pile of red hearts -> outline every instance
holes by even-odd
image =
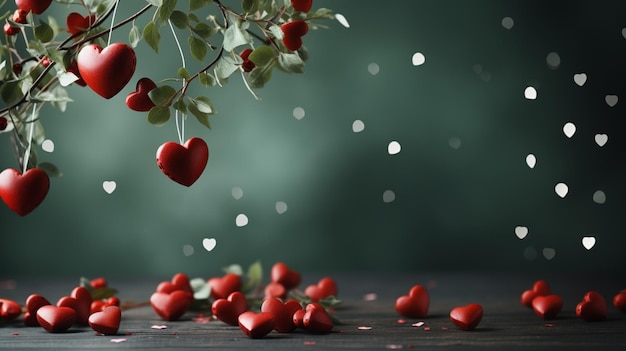
[[[563,305],[563,299],[558,295],[552,294],[548,283],[543,280],[539,280],[534,283],[532,288],[523,292],[521,296],[521,303],[530,308],[541,318],[545,320],[555,319],[562,309]],[[576,316],[586,321],[601,321],[606,319],[608,312],[606,300],[598,291],[588,291],[583,297],[582,301],[575,308]],[[613,306],[626,314],[626,291],[622,291],[613,297]]]

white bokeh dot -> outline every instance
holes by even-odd
[[[395,141],[391,141],[388,145],[388,152],[390,155],[394,155],[398,154],[401,150],[401,146],[399,142]]]
[[[395,201],[396,196],[394,192],[391,190],[385,190],[383,193],[383,202],[388,203]]]
[[[237,227],[242,227],[246,226],[249,222],[249,221],[248,217],[244,214],[238,214],[235,221]]]
[[[287,203],[283,201],[279,201],[275,203],[275,209],[278,214],[282,214],[286,212],[288,208]]]
[[[593,195],[593,201],[598,204],[604,204],[606,201],[606,194],[601,190],[597,190]]]
[[[556,69],[560,66],[561,62],[561,59],[558,53],[554,52],[551,52],[547,55],[546,60],[546,61],[548,65],[551,69]]]
[[[300,120],[305,117],[305,110],[301,107],[297,107],[293,109],[293,117],[297,119],[298,120]]]
[[[448,141],[449,146],[453,149],[459,149],[461,146],[461,140],[457,137],[450,137]]]
[[[376,63],[370,63],[368,66],[368,71],[370,74],[375,76],[376,75],[379,73],[380,69],[379,65]]]
[[[529,100],[535,100],[537,97],[537,92],[535,88],[531,86],[529,86],[525,88],[524,93],[525,98]]]
[[[188,257],[194,254],[194,248],[192,245],[188,244],[187,244],[182,247],[183,255]]]
[[[363,121],[359,120],[355,120],[352,125],[352,129],[354,133],[358,133],[362,132],[365,128],[365,125]]]
[[[536,249],[534,247],[530,246],[524,250],[523,255],[526,260],[532,261],[536,259],[538,255],[538,253]]]
[[[504,28],[508,30],[514,27],[514,20],[510,17],[504,17],[501,22],[501,24]]]
[[[55,146],[53,141],[49,139],[47,139],[43,141],[41,145],[43,151],[51,153],[54,151]]]
[[[242,198],[244,193],[242,188],[237,186],[232,188],[231,193],[234,199],[238,200]]]

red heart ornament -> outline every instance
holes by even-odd
[[[302,12],[309,12],[312,6],[312,0],[291,0],[291,4],[294,9],[294,10]]]
[[[51,304],[46,298],[39,294],[32,294],[26,299],[25,308],[26,306],[26,311],[24,315],[24,323],[26,326],[33,327],[39,326],[36,315],[37,310],[42,306],[51,305]]]
[[[282,262],[276,262],[272,267],[270,275],[271,277],[271,281],[283,285],[286,290],[290,290],[296,287],[300,284],[301,280],[301,275],[298,271],[292,270],[288,267],[288,265]]]
[[[92,299],[91,294],[87,288],[80,286],[74,288],[70,294],[77,302],[77,323],[84,325],[88,325],[88,318],[90,314],[91,308]]]
[[[193,137],[187,140],[184,145],[172,142],[166,142],[159,147],[156,154],[157,164],[164,174],[174,181],[188,187],[192,185],[200,176],[204,170],[208,161],[209,153],[208,147],[204,140],[200,138]]]
[[[52,0],[15,0],[17,7],[21,10],[28,12],[32,11],[35,14],[40,14],[44,12],[48,8],[52,2]]]
[[[335,282],[332,278],[326,277],[320,280],[317,285],[310,285],[304,290],[306,296],[310,297],[313,302],[316,302],[330,296],[337,296],[338,291],[337,286]]]
[[[532,303],[532,307],[536,314],[540,317],[545,320],[554,319],[562,309],[563,301],[561,297],[552,293],[551,295],[542,296],[538,296],[533,299]]]
[[[467,304],[469,305],[453,308],[450,313],[450,318],[453,324],[462,330],[466,331],[470,331],[475,329],[480,322],[482,318],[483,314],[483,307],[479,304]]]
[[[576,308],[576,315],[580,318],[586,321],[599,321],[607,319],[607,305],[605,300],[603,296],[599,293],[595,291],[589,291],[583,296],[583,301],[578,304]]]
[[[326,310],[322,307],[316,304],[308,304],[305,312],[302,317],[302,321],[303,329],[313,332],[320,333],[326,333],[331,331],[333,327],[333,322]]]
[[[272,313],[274,316],[274,320],[275,324],[274,329],[280,333],[287,333],[296,329],[293,318],[295,312],[303,308],[297,300],[290,299],[283,303],[279,298],[269,298],[264,300],[261,306],[261,311]]]
[[[264,297],[267,298],[285,298],[287,294],[287,290],[282,284],[273,282],[269,282],[265,287],[264,292]]]
[[[78,69],[82,78],[85,82],[94,92],[107,99],[111,98],[124,88],[131,79],[134,73],[136,65],[136,57],[133,49],[129,46],[123,43],[113,43],[104,49],[96,44],[90,44],[83,47],[78,54],[77,59]]]
[[[624,313],[626,313],[626,290],[624,290],[619,293],[615,295],[613,299],[613,303],[614,307]]]
[[[301,37],[307,34],[308,30],[308,25],[305,21],[301,20],[293,20],[295,21],[288,22],[281,25],[281,29],[283,33],[283,37],[282,41],[285,47],[290,50],[293,51],[299,50],[303,43],[303,42]]]
[[[97,17],[93,14],[88,15],[83,17],[80,13],[72,12],[66,18],[66,24],[68,32],[73,35],[77,33],[84,32],[94,24]]]
[[[78,66],[76,60],[72,60],[69,67],[67,68],[67,72],[68,72],[72,73],[78,77],[78,78],[74,83],[82,87],[86,86],[86,84],[82,78],[78,69]]]
[[[76,321],[76,313],[74,309],[67,307],[59,307],[51,305],[47,305],[39,308],[36,314],[39,325],[47,331],[53,333],[62,332],[70,328]]]
[[[32,211],[43,201],[47,194],[49,189],[49,179],[47,174],[42,170],[38,168],[33,168],[28,170],[23,174],[14,168],[9,168],[0,173],[0,197],[10,209],[19,215],[24,216]]]
[[[116,334],[119,328],[121,320],[121,309],[117,306],[107,306],[103,311],[94,313],[89,316],[88,321],[89,326],[95,331],[102,334],[109,335]]]
[[[18,318],[22,313],[22,309],[20,305],[16,302],[12,300],[8,299],[0,298],[0,320],[12,320]]]
[[[245,296],[241,292],[235,291],[229,295],[227,299],[223,299],[223,298],[215,300],[212,305],[212,312],[215,317],[227,324],[235,326],[238,325],[238,316],[247,310],[247,302]]]
[[[306,313],[306,311],[302,309],[298,310],[296,310],[293,315],[293,322],[296,328],[299,328],[304,329],[304,325],[303,320],[304,316]]]
[[[533,288],[529,290],[524,291],[521,296],[521,303],[527,307],[532,308],[532,301],[535,297],[540,296],[545,296],[550,294],[550,290],[549,286],[547,282],[543,280],[538,280],[533,284]]]
[[[255,313],[250,311],[246,311],[238,317],[238,323],[242,331],[251,338],[261,338],[271,332],[274,328],[274,317],[272,313],[266,312]]]
[[[167,293],[157,292],[153,293],[150,298],[150,302],[153,309],[163,320],[170,321],[179,320],[187,311],[191,303],[191,300],[186,292],[179,289],[168,294]]]
[[[211,296],[215,299],[227,298],[230,294],[236,291],[239,291],[241,286],[241,278],[238,274],[228,273],[221,277],[215,277],[208,280],[207,283],[211,288]]]
[[[183,273],[176,273],[170,281],[166,281],[162,282],[157,286],[156,291],[161,292],[168,294],[174,291],[178,290],[186,292],[189,298],[192,299],[193,297],[193,290],[191,286],[190,281],[187,275]]]
[[[410,290],[409,295],[401,296],[396,300],[395,307],[396,311],[401,315],[408,318],[423,318],[427,316],[429,305],[429,295],[426,289],[420,285],[415,285]]]
[[[154,102],[150,98],[148,94],[151,90],[155,89],[157,86],[151,79],[147,78],[141,78],[136,85],[136,91],[129,93],[126,99],[126,105],[131,109],[135,111],[144,112],[148,111],[155,106]]]

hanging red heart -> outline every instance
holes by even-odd
[[[126,105],[131,109],[135,111],[144,112],[149,111],[155,105],[148,95],[149,92],[157,87],[157,86],[151,79],[147,78],[141,78],[136,85],[136,91],[129,93],[126,99]]]
[[[78,70],[85,83],[95,92],[104,98],[108,99],[114,96],[126,86],[133,76],[136,66],[136,57],[133,49],[129,46],[123,43],[115,43],[103,48],[96,44],[87,45],[81,49],[77,57]]]
[[[72,12],[67,16],[66,20],[66,24],[68,32],[72,35],[78,33],[83,32],[89,28],[95,23],[96,17],[93,13],[84,17],[80,13]]]
[[[27,12],[31,11],[35,14],[40,14],[44,12],[48,8],[52,2],[52,0],[15,0],[16,6],[20,9]]]
[[[47,174],[42,170],[38,168],[33,168],[28,170],[23,174],[14,168],[9,168],[0,173],[0,197],[8,207],[20,216],[24,216],[34,210],[45,198],[49,189],[49,179]]]
[[[185,186],[189,187],[199,178],[206,166],[209,155],[208,145],[200,138],[193,137],[187,140],[184,145],[172,142],[166,142],[159,147],[156,154],[157,164],[164,174],[174,181]]]

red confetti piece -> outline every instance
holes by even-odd
[[[167,329],[167,326],[165,325],[154,325],[150,327],[152,328],[150,329],[155,329],[159,330],[163,329]]]
[[[450,329],[447,327],[442,327],[441,330],[443,331],[447,331]]]
[[[388,344],[387,346],[386,344],[386,349],[401,349],[404,347],[400,344]]]
[[[124,338],[118,338],[114,339],[109,340],[114,343],[119,343],[124,342],[128,339]]]
[[[312,346],[316,344],[316,342],[314,341],[304,341],[304,345],[307,346]]]
[[[10,335],[17,336],[21,335],[17,332],[14,332]]]
[[[431,329],[431,328],[427,326],[422,329],[425,331],[430,331]]]
[[[373,301],[377,300],[377,294],[375,293],[368,293],[363,296],[363,300],[366,301]]]
[[[356,329],[361,330],[370,330],[373,328],[370,326],[360,326]]]
[[[399,324],[406,324],[407,322],[407,320],[402,319],[398,319],[397,322]]]
[[[545,327],[553,327],[556,325],[551,323],[547,323],[546,322]]]
[[[199,316],[197,317],[192,318],[193,321],[197,323],[204,324],[204,323],[208,323],[211,321],[211,317],[204,317],[203,314],[199,314]]]

